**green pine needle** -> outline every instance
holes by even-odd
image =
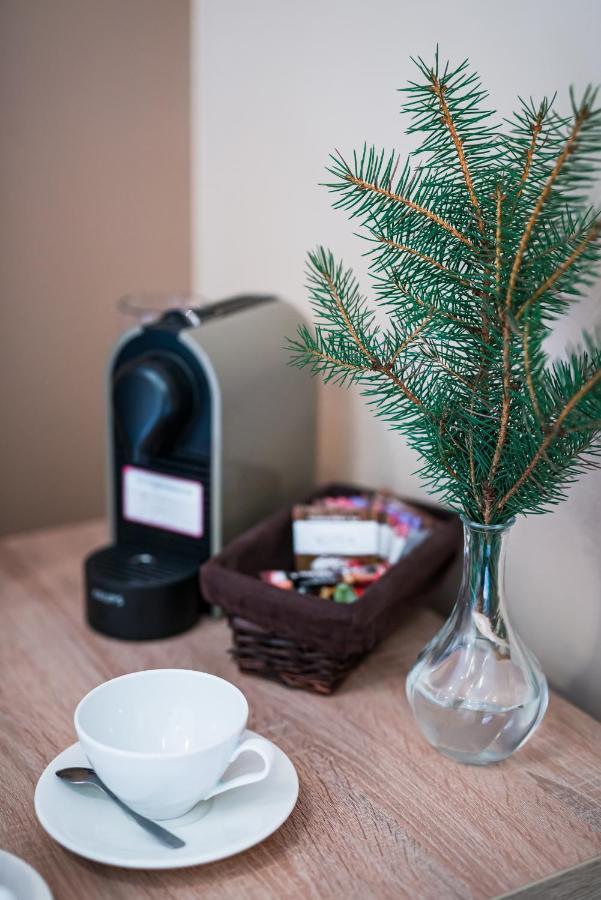
[[[587,334],[566,361],[551,364],[543,346],[553,324],[595,279],[601,254],[601,215],[586,200],[601,158],[601,110],[595,107],[596,91],[589,87],[579,101],[571,94],[572,115],[561,117],[553,110],[554,99],[524,100],[505,130],[495,124],[479,79],[464,60],[459,66],[441,65],[437,51],[433,67],[415,59],[421,80],[408,84],[403,112],[412,119],[407,131],[421,135],[416,167],[400,163],[397,155],[366,146],[347,159],[337,151],[330,158],[328,187],[334,195],[334,205],[359,220],[370,263],[374,297],[371,303],[362,295],[354,275],[321,246],[309,256],[308,285],[315,316],[314,330],[301,326],[290,344],[294,365],[307,367],[330,383],[359,385],[372,410],[404,435],[423,460],[420,472],[429,490],[449,506],[480,522],[501,523],[520,513],[540,513],[564,498],[566,488],[584,469],[598,464],[601,451],[601,343]],[[374,303],[389,316],[386,329],[378,325]]]

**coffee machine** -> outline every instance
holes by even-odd
[[[132,639],[150,639],[172,635],[193,625],[202,609],[198,575],[199,566],[231,539],[278,507],[306,494],[314,486],[316,386],[309,377],[288,365],[284,337],[294,335],[300,315],[288,304],[272,295],[242,295],[216,302],[168,308],[158,317],[127,332],[115,348],[108,366],[108,487],[112,542],[88,556],[85,565],[87,620],[93,628],[111,636]]]

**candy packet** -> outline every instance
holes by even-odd
[[[307,593],[340,603],[353,603],[361,597],[364,591],[428,535],[427,519],[391,493],[381,492],[374,495],[363,494],[322,497],[308,504],[297,504],[293,510],[292,533],[295,571],[274,570],[262,572],[260,577],[267,583],[282,589]]]

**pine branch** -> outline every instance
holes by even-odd
[[[400,293],[409,299],[418,306],[423,309],[429,309],[436,315],[448,321],[459,325],[467,331],[472,333],[476,330],[472,324],[451,313],[429,304],[421,298],[416,295],[411,293],[399,282],[398,278],[395,274],[391,274],[390,278],[393,284]]]
[[[421,409],[423,409],[424,404],[393,371],[388,365],[378,364],[372,367],[374,372],[379,372],[392,381],[395,385],[405,396],[413,404]]]
[[[332,275],[324,263],[326,259],[326,254],[322,251],[321,260],[317,255],[312,261],[315,268],[324,280],[327,290],[339,313],[345,328],[350,337],[369,364],[369,369],[375,373],[379,373],[390,379],[412,404],[422,409],[424,404],[411,389],[392,370],[389,365],[381,363],[377,356],[369,349],[364,340],[360,337],[358,329],[353,323],[351,314],[344,301]]]
[[[467,434],[466,442],[468,449],[469,473],[471,491],[479,513],[483,511],[478,489],[476,478],[474,454],[473,429],[469,427]],[[472,398],[472,403],[470,407],[470,416],[473,416],[474,408],[474,401]],[[489,513],[485,511],[484,516],[485,521],[489,521]],[[475,399],[475,390],[474,397]]]
[[[433,317],[433,313],[430,313],[398,346],[390,359],[386,365],[386,370],[393,370],[396,363],[401,353],[405,351],[415,340],[421,333]]]
[[[352,322],[348,312],[337,290],[333,280],[327,271],[322,271],[321,273],[327,286],[329,292],[336,305],[345,324],[347,330],[352,339],[362,353],[364,354],[371,364],[373,365],[374,359],[369,352],[360,338]]]
[[[374,316],[361,292],[351,270],[336,264],[333,255],[320,246],[309,258],[308,276],[313,306],[323,327],[331,331],[341,330],[349,334],[359,351],[369,360],[373,356],[367,348],[367,344],[373,341],[373,324]]]
[[[586,235],[572,252],[548,277],[534,292],[532,295],[525,300],[516,312],[515,317],[518,321],[531,305],[554,286],[557,282],[573,265],[582,255],[586,251],[590,244],[596,240],[601,231],[601,223],[596,221],[592,226]]]
[[[601,343],[585,336],[585,348],[565,361],[549,362],[544,347],[554,319],[568,311],[567,297],[580,296],[601,263],[601,215],[588,207],[583,187],[590,183],[601,155],[601,110],[594,108],[595,92],[589,88],[567,118],[552,111],[553,101],[521,102],[508,134],[489,124],[491,113],[481,107],[487,96],[467,64],[440,66],[437,55],[432,67],[417,59],[421,80],[410,83],[403,111],[412,118],[408,132],[419,135],[420,166],[400,165],[398,156],[364,145],[348,166],[340,152],[331,157],[329,189],[335,194],[334,206],[359,219],[362,234],[368,240],[369,272],[375,286],[375,306],[366,301],[353,274],[322,247],[309,256],[309,290],[317,324],[313,332],[302,326],[291,346],[294,365],[305,366],[328,381],[358,387],[373,411],[404,436],[422,460],[420,472],[427,486],[448,505],[485,524],[503,523],[516,513],[537,513],[564,498],[566,485],[589,466],[601,462]]]
[[[434,351],[425,345],[423,345],[422,352],[427,359],[433,362],[453,378],[461,383],[471,391],[473,391],[473,384],[471,383],[458,372],[452,368]]]
[[[539,423],[542,423],[542,416],[535,389],[531,366],[530,353],[530,328],[529,321],[526,321],[523,329],[522,336],[524,365],[527,387],[534,411]]]
[[[429,219],[452,235],[458,240],[470,247],[474,246],[467,236],[458,231],[455,227],[440,216],[434,212],[414,202],[407,197],[395,193],[389,189],[381,187],[376,184],[370,183],[349,173],[346,180],[363,191],[368,191],[391,200],[396,203],[403,205],[415,212]]]
[[[576,141],[590,113],[590,106],[584,101],[580,108],[576,111],[572,128],[565,142],[562,150],[558,156],[538,198],[524,229],[512,267],[507,292],[507,305],[510,306],[523,258],[537,221],[546,202],[568,159],[574,151]]]
[[[395,171],[397,163],[396,156],[392,155],[384,165],[384,153],[377,156],[373,148],[368,152],[365,147],[360,162],[356,164],[354,173],[338,150],[332,158],[333,165],[329,171],[340,180],[341,184],[328,185],[333,191],[351,187],[358,190],[359,194],[370,196],[378,201],[387,200],[397,207],[403,208],[416,214],[423,221],[431,222],[468,247],[474,246],[469,238],[443,217],[411,197],[411,193],[419,186],[419,181],[405,169],[398,178],[397,190],[392,189],[392,176]]]
[[[540,113],[532,127],[532,138],[531,143],[527,150],[526,157],[524,164],[524,168],[520,180],[520,187],[517,195],[521,194],[524,185],[528,178],[530,171],[539,136],[542,128],[542,116]]]
[[[432,70],[431,77],[432,89],[438,101],[442,118],[448,130],[456,151],[459,164],[463,174],[469,197],[475,212],[479,230],[484,232],[484,222],[478,200],[476,195],[470,170],[465,155],[463,143],[459,134],[445,98],[446,89]]]
[[[460,481],[460,478],[458,474],[449,463],[446,457],[446,452],[444,443],[445,433],[445,427],[446,423],[444,415],[442,414],[439,425],[439,449],[443,465],[446,471],[450,476],[450,477],[456,481]]]
[[[601,369],[598,369],[580,389],[568,400],[553,424],[549,428],[545,437],[523,471],[498,504],[497,508],[500,513],[507,503],[517,492],[532,474],[541,459],[559,433],[564,421],[582,400],[601,380]]]
[[[505,303],[505,307],[502,314],[503,330],[502,336],[503,394],[500,417],[499,431],[488,479],[489,485],[493,482],[505,443],[509,421],[511,400],[510,392],[511,360],[510,296],[508,293]],[[497,290],[500,293],[501,262],[502,250],[501,244],[502,230],[502,194],[497,184],[496,195],[496,243],[495,250]]]
[[[500,185],[497,184],[495,192],[496,214],[495,247],[495,280],[497,299],[500,299],[501,279],[502,247],[502,203],[505,198],[503,195]]]
[[[520,182],[516,197],[516,203],[522,193],[525,185],[528,180],[532,166],[542,128],[550,106],[546,100],[543,100],[539,108],[535,118],[531,125],[531,139],[526,151],[522,173],[520,177]]]
[[[457,280],[459,284],[469,289],[473,289],[474,285],[432,257],[422,253],[417,250],[387,238],[380,234],[375,235],[376,240],[399,252],[414,256],[422,261],[436,268],[450,277]]]
[[[370,371],[369,367],[362,366],[350,363],[332,356],[316,349],[304,351],[316,359],[326,363],[332,366],[356,373],[365,373]]]

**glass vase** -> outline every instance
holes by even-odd
[[[548,702],[547,682],[537,660],[515,632],[508,618],[504,590],[504,566],[507,535],[513,521],[506,524],[486,526],[464,519],[464,549],[463,578],[455,606],[447,622],[422,651],[407,678],[407,695],[417,723],[424,736],[440,752],[462,763],[485,764],[501,761],[522,746],[532,735],[543,718]]]

